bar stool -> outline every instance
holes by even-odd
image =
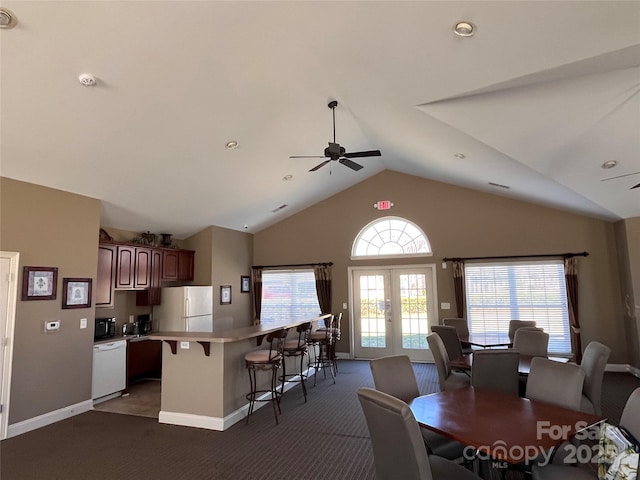
[[[308,355],[308,349],[307,338],[312,326],[311,321],[298,326],[296,330],[298,334],[297,339],[288,340],[284,342],[282,352],[283,356],[282,367],[283,374],[279,378],[281,381],[281,396],[284,392],[284,385],[288,377],[290,382],[301,382],[305,403],[307,399],[306,383],[307,375],[304,370],[303,364],[305,355]],[[286,373],[286,359],[290,357],[300,357],[300,368],[299,373]]]
[[[335,376],[333,364],[331,357],[334,338],[332,331],[333,315],[329,317],[324,319],[325,327],[312,332],[308,336],[308,343],[314,347],[314,361],[312,365],[314,368],[314,386],[316,385],[319,368],[323,370],[325,380],[327,367],[335,385]]]
[[[254,409],[255,402],[271,402],[275,416],[276,424],[278,424],[278,413],[281,413],[280,406],[280,400],[281,394],[277,389],[277,373],[283,359],[282,348],[287,335],[287,329],[281,329],[267,335],[266,339],[269,343],[269,349],[255,350],[250,352],[245,355],[245,362],[250,380],[250,387],[251,391],[245,396],[249,403],[249,407],[247,417],[247,425]],[[271,371],[270,389],[259,389],[256,380],[256,370]]]

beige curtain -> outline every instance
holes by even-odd
[[[253,296],[254,318],[254,325],[259,325],[260,323],[261,310],[262,290],[262,269],[253,267],[251,272],[252,288]]]
[[[455,297],[456,301],[457,317],[460,318],[466,318],[465,311],[465,291],[464,268],[464,261],[452,261],[452,272],[454,283]]]
[[[570,328],[572,349],[577,363],[581,363],[582,355],[579,317],[578,306],[578,288],[577,265],[577,258],[573,257],[564,257],[564,264],[566,285]]]
[[[330,266],[316,266],[314,270],[316,289],[319,305],[322,313],[331,313],[332,309],[332,270]]]

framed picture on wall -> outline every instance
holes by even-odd
[[[231,286],[229,285],[224,285],[220,287],[220,304],[222,305],[231,304]]]
[[[83,308],[87,308],[91,307],[91,296],[92,278],[63,278],[63,294],[62,309]]]
[[[25,266],[23,270],[22,300],[55,300],[57,291],[57,267],[33,267]]]
[[[246,293],[250,292],[250,277],[248,276],[241,276],[241,293]]]

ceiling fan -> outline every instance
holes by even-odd
[[[607,178],[600,180],[603,181],[604,181],[616,179],[626,177],[640,174],[640,172],[635,172],[633,173],[625,174],[617,176]],[[629,188],[630,189],[635,189],[640,188],[640,183],[637,184]]]
[[[381,152],[377,150],[354,152],[346,152],[345,148],[340,145],[336,142],[335,125],[335,110],[338,103],[336,100],[329,102],[328,107],[332,110],[333,118],[333,142],[328,143],[329,146],[324,150],[324,155],[296,155],[288,157],[290,158],[328,158],[308,171],[311,172],[315,171],[332,161],[337,161],[343,165],[355,171],[362,170],[363,166],[349,159],[360,158],[366,157],[381,156]]]

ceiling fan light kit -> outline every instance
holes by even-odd
[[[335,108],[339,105],[337,101],[333,100],[328,103],[328,108],[332,109],[333,125],[333,142],[328,142],[328,147],[324,149],[324,155],[302,155],[304,156],[293,155],[288,158],[328,158],[308,171],[313,172],[317,170],[332,161],[337,161],[343,165],[355,171],[362,170],[363,166],[349,159],[352,158],[360,158],[377,156],[381,156],[381,152],[377,150],[354,152],[346,152],[346,149],[336,142],[335,125]]]

